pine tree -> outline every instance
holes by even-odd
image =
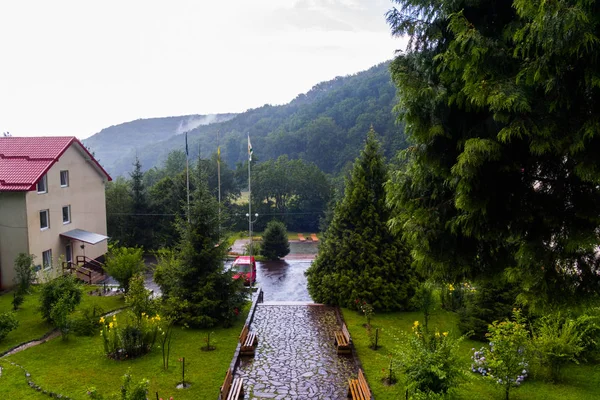
[[[177,224],[180,240],[178,246],[178,261],[173,272],[166,274],[177,281],[164,286],[171,292],[165,293],[170,305],[175,309],[180,322],[193,327],[211,327],[218,323],[229,324],[234,316],[234,310],[241,308],[244,296],[239,287],[239,282],[233,280],[230,273],[224,271],[223,262],[226,250],[225,246],[219,246],[218,205],[208,188],[206,178],[203,174],[202,169],[198,168],[191,199],[189,221],[180,218]]]
[[[409,35],[408,51],[396,58],[391,67],[394,79],[399,89],[399,109],[413,145],[403,153],[405,165],[393,174],[390,186],[390,203],[396,209],[391,223],[409,242],[418,265],[423,273],[441,279],[507,277],[521,287],[521,300],[540,305],[550,302],[594,296],[600,292],[600,260],[596,252],[600,237],[600,134],[600,46],[600,4],[583,0],[566,1],[516,0],[510,2],[483,0],[468,1],[393,0],[400,6],[387,14],[394,35]]]
[[[410,268],[411,259],[403,242],[391,234],[387,224],[389,211],[385,203],[385,195],[384,184],[388,177],[387,169],[373,129],[368,132],[366,144],[359,159],[355,162],[351,176],[346,186],[345,196],[335,208],[333,219],[326,232],[317,257],[307,272],[309,292],[314,301],[346,307],[356,308],[356,300],[366,301],[381,310],[405,309],[414,292],[413,275]]]
[[[149,210],[147,195],[143,181],[143,173],[141,170],[141,164],[137,156],[134,163],[134,170],[130,173],[131,181],[132,214],[130,217],[130,221],[129,225],[131,229],[131,246],[139,246],[147,248],[151,247],[151,237],[150,222],[148,214]]]
[[[289,242],[285,225],[279,221],[273,220],[268,223],[263,235],[261,246],[261,254],[270,260],[276,260],[289,254],[290,250]]]

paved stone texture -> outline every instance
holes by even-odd
[[[260,305],[257,308],[250,330],[257,332],[259,341],[254,358],[242,358],[235,377],[244,377],[245,399],[346,399],[347,384],[349,377],[356,375],[357,369],[352,356],[341,356],[337,354],[333,339],[334,332],[340,328],[336,318],[335,309],[330,307],[309,305]]]

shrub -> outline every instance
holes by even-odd
[[[160,324],[161,317],[158,315],[151,317],[144,313],[140,320],[132,314],[121,318],[121,322],[119,322],[116,314],[107,319],[103,317],[98,320],[102,326],[101,332],[105,354],[109,357],[118,360],[133,358],[146,354],[151,350],[161,329]]]
[[[131,381],[132,381],[130,370],[123,376],[122,381],[123,383],[121,389],[121,400],[146,400],[149,387],[149,383],[148,379],[142,379],[139,383],[132,385]]]
[[[34,267],[33,262],[34,256],[30,254],[19,253],[15,260],[15,276],[14,280],[17,285],[17,291],[20,293],[25,294],[29,292],[29,289],[35,277]]]
[[[583,348],[578,358],[583,361],[595,361],[600,355],[600,315],[583,314],[575,320],[576,327],[574,328],[581,334],[581,344]]]
[[[17,311],[21,304],[24,302],[25,298],[23,293],[19,290],[18,290],[13,293],[13,298],[12,303],[14,312],[15,311]]]
[[[283,257],[290,253],[290,249],[289,242],[285,225],[279,221],[273,220],[268,223],[263,235],[261,246],[261,254],[270,260],[275,260]]]
[[[144,278],[142,274],[135,274],[130,280],[129,289],[125,297],[126,304],[130,309],[139,321],[144,314],[152,316],[155,314],[156,308],[155,302],[151,297],[151,291],[145,288]]]
[[[456,386],[463,375],[458,352],[459,345],[463,338],[455,339],[448,335],[448,332],[436,332],[429,334],[423,331],[419,322],[415,321],[412,334],[408,335],[396,355],[396,359],[402,360],[401,365],[404,370],[407,388],[417,397],[430,394],[437,395],[447,394],[450,389]]]
[[[13,312],[6,312],[0,314],[0,341],[2,341],[10,332],[18,327],[19,322]]]
[[[482,348],[478,351],[474,351],[471,368],[473,372],[479,373],[490,378],[499,385],[503,386],[506,400],[509,400],[510,388],[519,386],[528,375],[527,371],[528,365],[527,356],[529,341],[529,335],[519,310],[515,310],[513,314],[513,321],[506,320],[502,322],[495,322],[489,326],[489,331],[487,335],[489,342],[489,348]]]
[[[143,248],[111,247],[106,259],[106,270],[108,274],[118,281],[126,294],[129,288],[130,279],[134,276],[143,272],[145,267],[143,259]]]
[[[43,284],[40,296],[40,305],[39,309],[44,320],[56,325],[56,324],[52,317],[52,309],[57,302],[62,298],[69,313],[72,312],[81,301],[83,295],[83,291],[80,284],[77,282],[76,278],[70,275],[60,276]]]
[[[501,321],[511,317],[518,291],[514,285],[502,282],[498,280],[492,280],[488,281],[480,281],[475,285],[477,290],[471,290],[463,292],[464,298],[464,307],[459,312],[459,328],[461,332],[471,338],[481,341],[485,341],[489,325],[496,321]]]
[[[73,310],[75,306],[73,306],[73,300],[70,296],[65,294],[65,295],[60,297],[52,306],[50,314],[51,319],[54,325],[60,330],[63,340],[67,340],[70,332],[71,326],[71,321],[69,315]]]
[[[100,327],[99,319],[102,314],[104,314],[104,310],[100,307],[96,305],[83,308],[78,315],[71,320],[71,328],[73,332],[77,335],[82,336],[91,336],[95,335]]]
[[[412,305],[419,310],[423,312],[424,316],[424,328],[426,333],[428,333],[428,326],[429,320],[436,307],[438,302],[434,293],[433,287],[431,283],[427,282],[422,282],[417,288],[414,296],[411,301]]]
[[[533,346],[539,366],[543,369],[548,366],[549,376],[552,381],[556,381],[560,380],[562,367],[570,361],[577,362],[577,357],[584,349],[582,332],[577,331],[577,325],[575,320],[569,318],[565,318],[559,314],[543,316],[538,322],[533,332]]]

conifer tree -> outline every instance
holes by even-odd
[[[595,296],[600,292],[600,259],[596,250],[600,239],[600,107],[600,3],[581,0],[566,1],[517,0],[505,1],[393,0],[399,5],[387,14],[394,36],[409,36],[407,51],[397,57],[391,66],[393,77],[399,89],[399,109],[413,145],[404,152],[404,167],[393,174],[389,202],[395,209],[392,225],[409,241],[415,259],[422,272],[440,279],[484,278],[505,277],[521,286],[521,300],[542,306],[551,302]]]
[[[279,221],[273,220],[268,223],[263,235],[261,246],[261,254],[270,260],[276,260],[289,254],[290,250],[289,242],[285,225]]]
[[[130,246],[139,246],[147,248],[151,247],[151,230],[148,228],[151,226],[148,214],[149,210],[147,195],[143,180],[143,173],[141,170],[141,163],[136,156],[134,164],[134,170],[130,173],[131,181],[132,215],[130,217],[131,241]]]
[[[372,304],[377,309],[384,310],[405,309],[414,292],[414,278],[410,267],[411,259],[405,244],[391,233],[388,226],[389,211],[385,203],[385,195],[384,184],[388,177],[387,168],[373,129],[367,135],[366,145],[354,165],[351,176],[346,185],[345,196],[335,208],[333,219],[326,232],[316,260],[307,271],[308,285],[309,292],[314,301],[346,307],[357,308],[356,300],[365,301]]]
[[[239,282],[233,280],[230,273],[224,271],[223,262],[226,250],[225,246],[219,246],[218,217],[218,203],[208,188],[207,182],[201,168],[198,168],[191,199],[189,221],[181,218],[177,223],[177,228],[180,235],[177,262],[172,264],[173,271],[164,271],[165,275],[176,282],[167,282],[162,288],[167,290],[165,297],[181,323],[194,327],[211,327],[218,323],[230,324],[234,315],[234,310],[241,308],[244,298],[239,286]]]

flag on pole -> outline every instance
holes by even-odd
[[[248,136],[248,151],[249,161],[253,160],[252,159],[253,149],[251,144],[249,134]]]
[[[219,164],[221,160],[220,159],[221,154],[220,147],[221,146],[218,146],[217,153],[217,161]]]
[[[188,157],[189,156],[188,145],[187,130],[185,133],[185,145],[186,157]]]

